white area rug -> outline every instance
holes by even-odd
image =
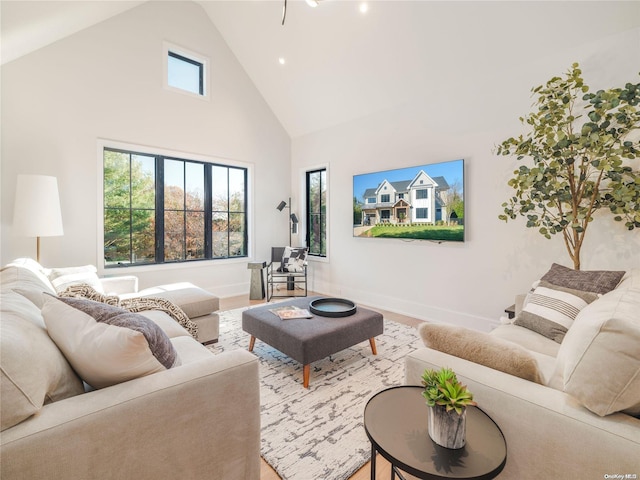
[[[403,384],[405,356],[422,345],[415,329],[395,322],[384,320],[384,333],[376,338],[378,355],[374,356],[367,341],[312,364],[309,389],[302,387],[302,365],[259,340],[255,343],[254,352],[260,360],[261,400],[261,452],[264,459],[276,470],[283,480],[339,480],[348,478],[370,459],[370,445],[363,427],[363,412],[368,399],[383,388]],[[214,352],[248,347],[249,337],[241,328],[241,314],[244,308],[220,313],[220,338],[218,343],[208,346]]]

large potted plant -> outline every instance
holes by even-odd
[[[506,221],[521,216],[527,217],[527,227],[535,228],[548,239],[557,234],[561,234],[575,269],[579,271],[581,248],[588,228],[598,210],[608,211],[629,230],[640,227],[640,173],[629,161],[635,159],[640,148],[640,109],[640,83],[628,83],[622,88],[613,88],[590,93],[578,64],[574,63],[564,78],[554,77],[545,84],[532,90],[536,98],[534,112],[519,120],[530,129],[527,134],[505,140],[496,148],[499,155],[516,155],[518,160],[528,160],[520,166],[508,183],[515,191],[512,197],[502,205],[505,212],[498,217]]]
[[[467,387],[459,382],[455,374],[451,369],[444,367],[437,371],[428,369],[423,372],[422,381],[424,388],[422,393],[428,406],[428,433],[432,440],[439,445],[452,449],[462,448],[465,444],[466,436],[466,407],[476,405],[472,393],[468,391]]]

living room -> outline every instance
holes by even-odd
[[[12,229],[16,178],[20,173],[57,176],[65,235],[42,238],[41,264],[50,267],[96,264],[100,275],[136,274],[142,288],[178,281],[191,282],[223,299],[249,294],[250,277],[247,262],[268,260],[272,247],[289,244],[289,218],[275,206],[287,199],[301,221],[292,245],[304,245],[306,230],[304,178],[308,170],[327,168],[328,185],[327,255],[309,258],[309,286],[312,291],[418,319],[449,323],[488,332],[497,325],[506,308],[554,263],[572,266],[560,237],[547,240],[520,220],[507,223],[498,220],[502,205],[513,193],[507,182],[519,164],[515,158],[495,155],[497,144],[524,131],[518,119],[531,110],[531,89],[579,63],[593,91],[636,82],[640,63],[640,6],[633,2],[371,2],[366,13],[359,12],[356,2],[323,1],[313,10],[303,2],[289,2],[286,20],[282,26],[282,2],[133,2],[111,17],[67,28],[68,34],[21,52],[28,38],[36,42],[41,31],[54,28],[55,11],[41,5],[42,23],[27,25],[32,31],[11,32],[13,2],[2,1],[2,223],[0,259],[2,265],[21,257],[35,257],[35,240],[15,235]],[[237,258],[162,265],[105,268],[102,201],[103,147],[128,149],[241,165],[248,171],[248,255]],[[353,175],[447,161],[465,159],[465,241],[456,244],[353,237]],[[640,236],[600,212],[591,227],[582,251],[582,270],[629,270],[640,267]],[[175,93],[163,86],[163,41],[200,53],[211,61],[208,100]],[[16,34],[13,44],[4,40],[9,33]],[[4,50],[14,45],[14,57]]]

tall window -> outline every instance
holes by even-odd
[[[103,153],[104,169],[104,249],[105,267],[125,265],[154,264],[247,256],[247,216],[246,207],[247,171],[243,168],[106,148]]]
[[[327,204],[327,181],[326,170],[325,168],[307,172],[306,177],[307,230],[307,235],[306,242],[309,249],[309,255],[320,256],[326,256],[326,252]]]
[[[416,219],[427,219],[428,217],[428,208],[417,208],[416,211]]]

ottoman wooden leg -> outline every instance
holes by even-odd
[[[373,337],[369,339],[370,344],[373,355],[377,355],[377,351],[376,347],[375,338]]]
[[[256,337],[252,335],[250,338],[249,346],[248,350],[251,352],[253,351],[255,343]]]
[[[303,386],[304,388],[308,388],[309,384],[310,372],[310,364],[307,364],[303,366]]]

